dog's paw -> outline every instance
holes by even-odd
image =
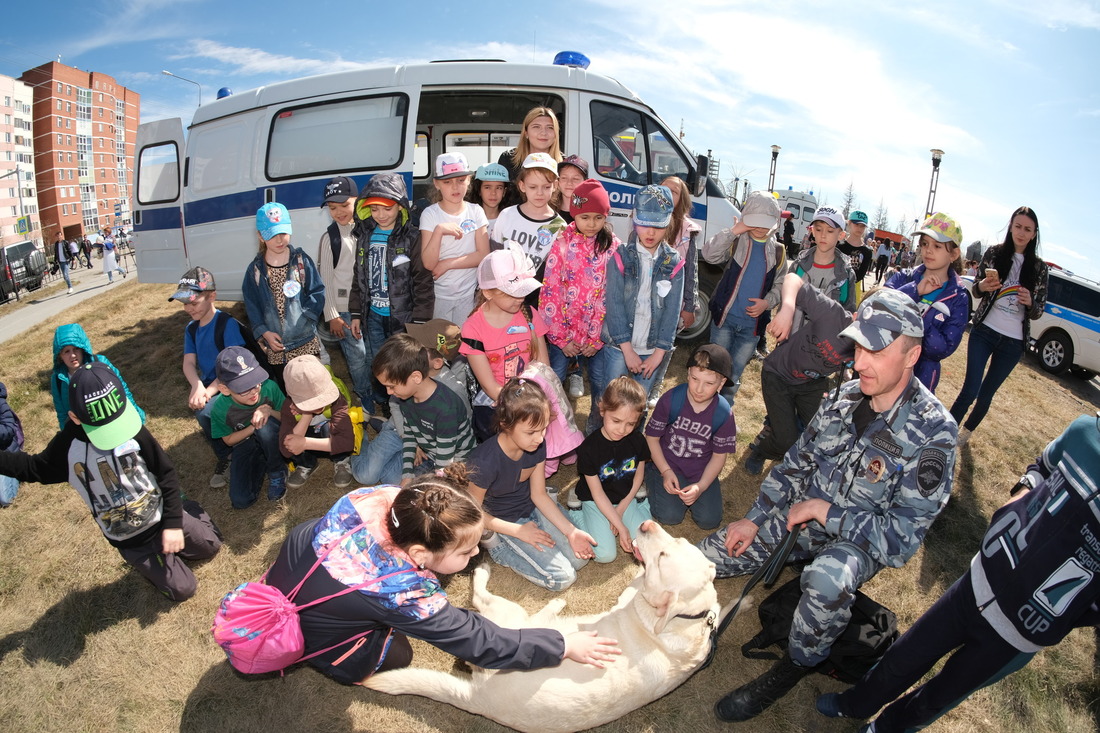
[[[566,602],[564,598],[555,598],[547,603],[546,605],[540,613],[540,615],[553,617],[559,615],[561,611],[565,608]]]

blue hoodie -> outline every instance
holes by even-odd
[[[53,356],[53,369],[50,379],[50,388],[60,428],[63,428],[69,419],[68,414],[70,408],[69,395],[69,369],[61,363],[60,356],[62,349],[67,346],[75,346],[83,351],[82,364],[98,361],[107,365],[120,379],[130,402],[134,405],[144,425],[146,418],[145,413],[136,403],[125,381],[119,371],[107,357],[94,353],[89,338],[80,324],[67,324],[58,327],[54,333]]]

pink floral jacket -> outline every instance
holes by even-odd
[[[547,257],[543,285],[540,295],[539,309],[548,327],[547,340],[562,349],[571,341],[580,347],[591,346],[598,350],[603,344],[600,335],[605,313],[606,265],[612,254],[621,244],[616,236],[609,250],[598,256],[594,251],[594,237],[585,237],[577,231],[575,223],[570,223],[556,238]]]

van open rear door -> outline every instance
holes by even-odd
[[[134,230],[133,243],[137,256],[137,268],[140,281],[150,283],[175,283],[189,267],[182,206],[183,174],[185,169],[183,127],[179,117],[142,124],[138,128],[136,152],[136,186],[134,200]]]

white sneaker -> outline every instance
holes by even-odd
[[[69,287],[67,291],[67,294],[72,294],[73,292],[73,288],[71,287]]]
[[[565,497],[565,502],[567,507],[572,510],[579,510],[582,508],[582,504],[578,497],[576,496],[575,487],[570,487],[563,490]]]
[[[958,430],[957,448],[961,449],[966,446],[971,436],[972,431],[963,427]]]
[[[567,393],[570,398],[574,399],[578,399],[584,395],[584,384],[580,372],[573,372],[567,376]]]
[[[305,484],[314,469],[301,466],[296,466],[295,470],[287,476],[286,483],[287,488],[292,489],[299,489]]]

